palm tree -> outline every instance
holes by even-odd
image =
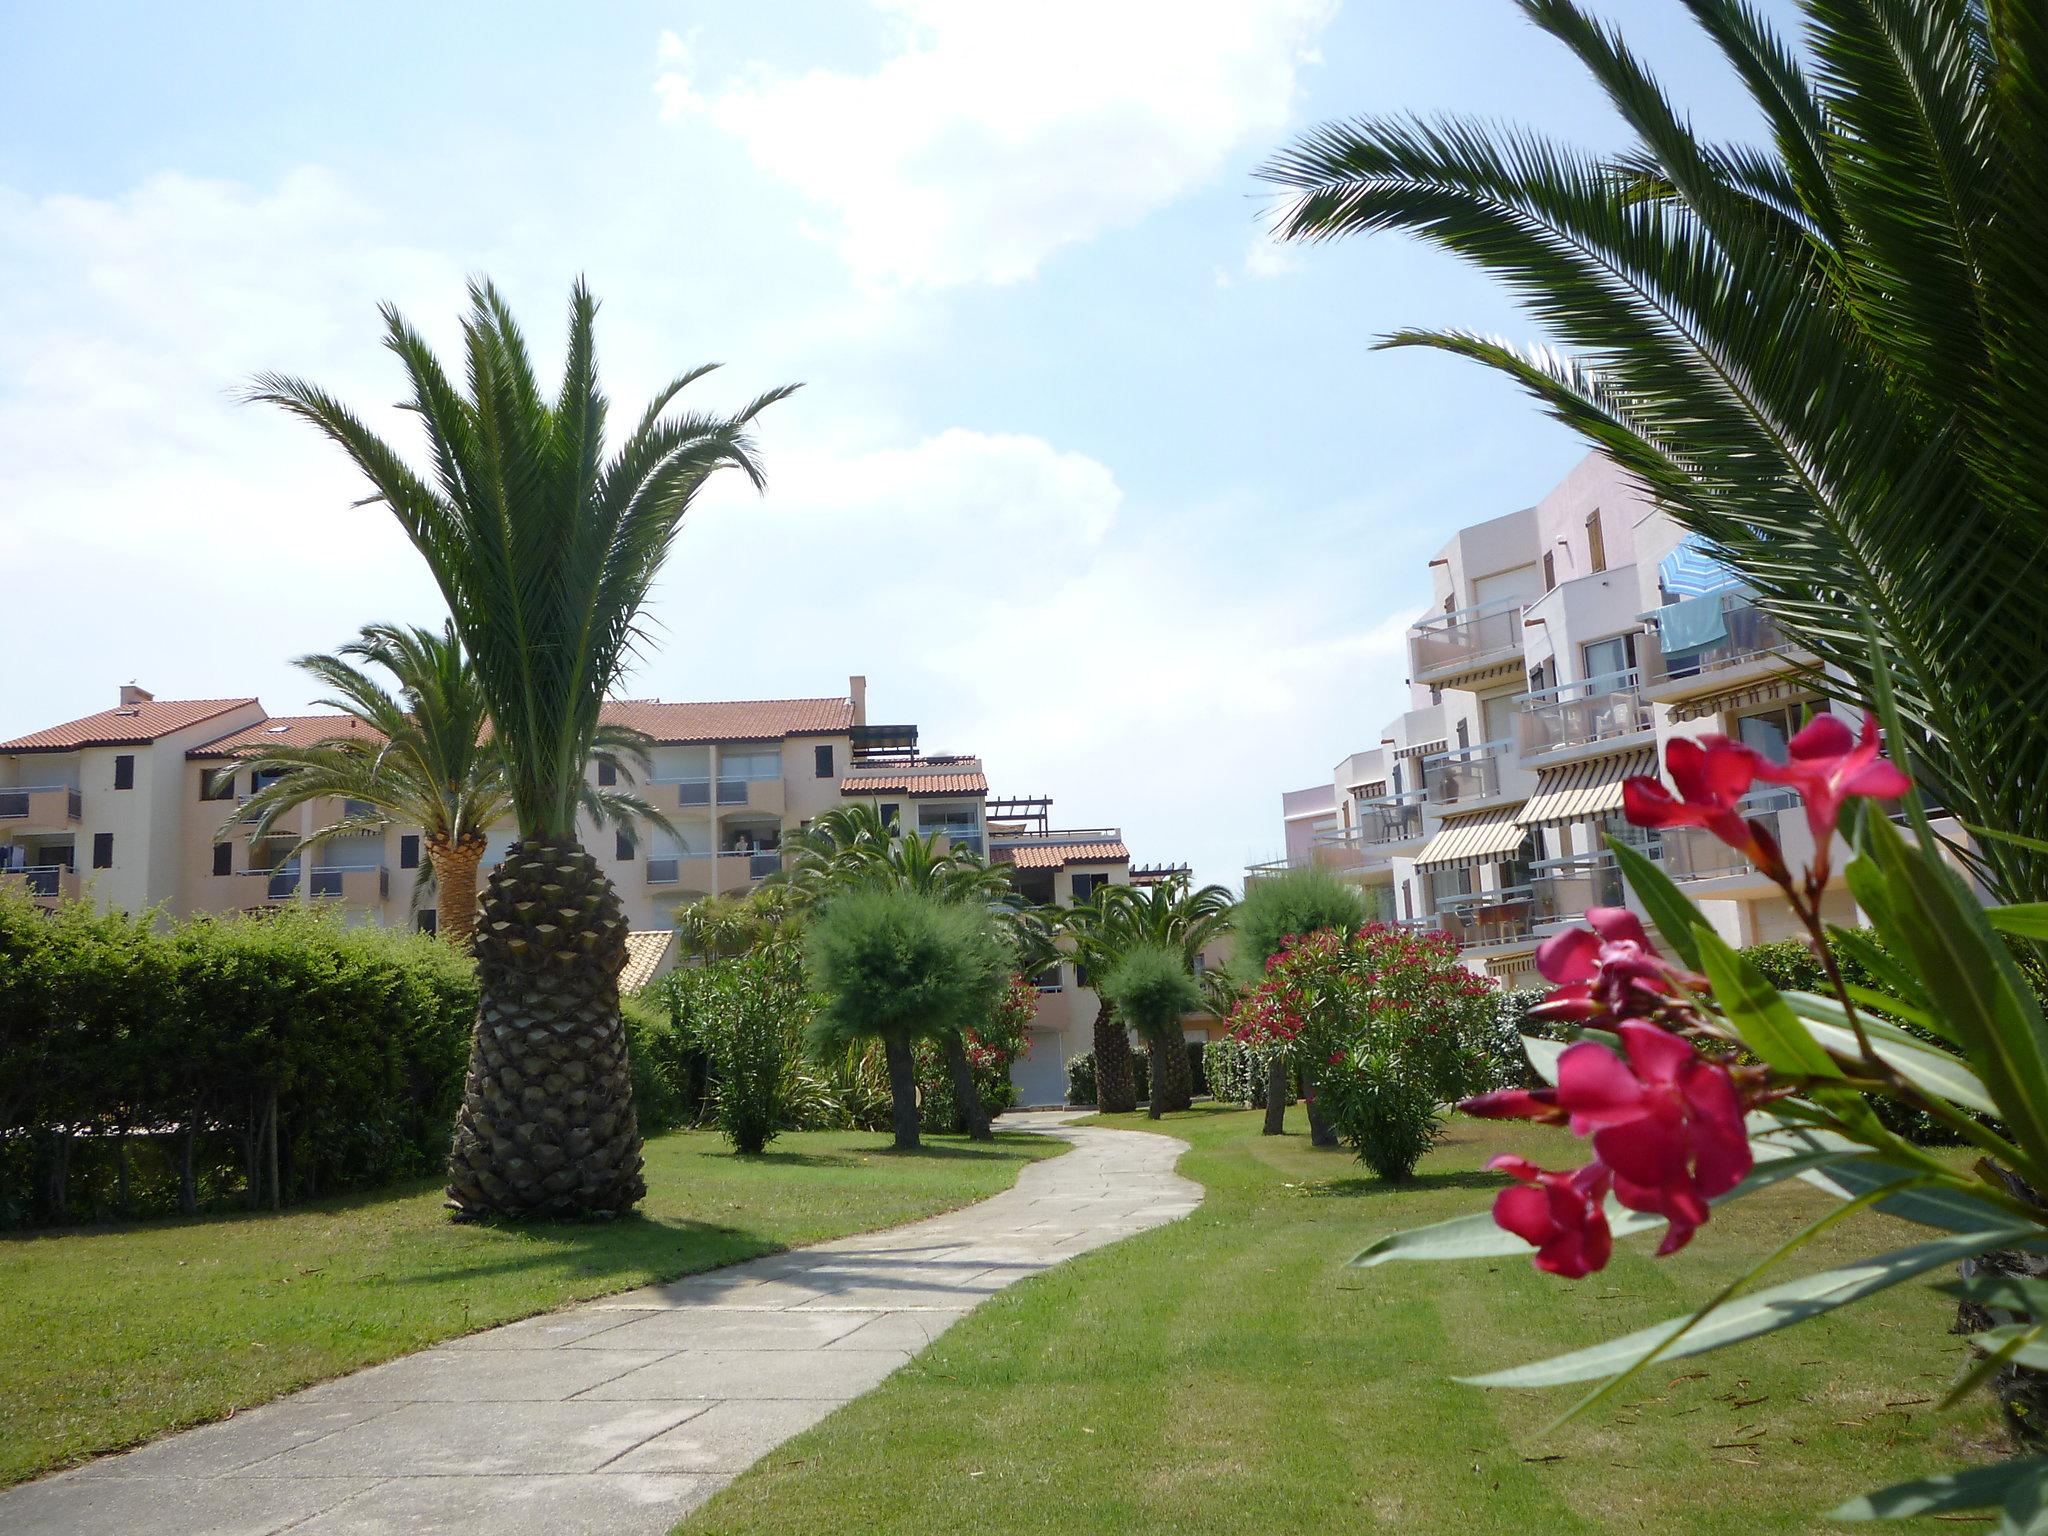
[[[2048,22],[2039,6],[1977,0],[1805,0],[1805,54],[1778,37],[1747,0],[1685,0],[1690,13],[1738,76],[1768,128],[1770,145],[1704,142],[1614,28],[1565,0],[1520,0],[1524,13],[1585,65],[1635,138],[1605,157],[1476,121],[1364,118],[1311,130],[1260,172],[1288,194],[1277,232],[1294,240],[1398,228],[1444,247],[1503,279],[1567,352],[1452,331],[1404,330],[1385,344],[1439,347],[1505,372],[1634,475],[1674,519],[1700,535],[1755,587],[1760,605],[1865,699],[1879,696],[1868,620],[1895,676],[1925,785],[1968,823],[2048,839],[2048,579],[2048,291],[2039,282],[2039,252],[2048,233]],[[1966,855],[2002,900],[2048,899],[2048,845],[1988,839]]]
[[[451,624],[439,631],[378,623],[335,653],[299,657],[293,663],[333,691],[316,703],[344,715],[350,727],[309,746],[275,745],[237,760],[233,770],[276,776],[231,814],[222,831],[246,826],[257,840],[269,835],[280,817],[310,802],[338,798],[370,807],[315,829],[281,854],[286,863],[338,838],[383,832],[391,824],[420,827],[424,859],[414,897],[430,882],[438,892],[437,932],[456,949],[468,952],[474,931],[478,869],[490,829],[512,811],[504,764],[480,688]],[[626,789],[585,784],[583,808],[598,823],[645,820],[666,826],[663,815]],[[631,764],[645,765],[650,743],[638,732],[607,724],[597,734],[593,755],[630,783]],[[388,690],[359,661],[389,673],[397,692]]]
[[[1064,930],[1074,942],[1076,960],[1096,976],[1108,976],[1126,955],[1143,945],[1163,946],[1178,954],[1190,974],[1206,945],[1230,929],[1233,902],[1228,890],[1213,884],[1194,889],[1184,876],[1144,886],[1103,885],[1088,900],[1062,913]],[[1094,1027],[1098,1107],[1105,1112],[1123,1112],[1135,1107],[1128,1033],[1111,1000],[1098,990],[1098,1011]],[[1151,1098],[1169,1108],[1185,1108],[1192,1096],[1192,1080],[1184,1049],[1164,1054],[1165,1078],[1154,1073]]]
[[[1146,939],[1129,945],[1098,984],[1099,994],[1114,1006],[1118,1018],[1135,1027],[1148,1043],[1152,1086],[1147,1115],[1156,1121],[1169,1109],[1185,1109],[1191,1096],[1170,1089],[1176,1057],[1183,1077],[1187,1074],[1187,1057],[1180,1026],[1185,1015],[1203,1004],[1203,992],[1179,950],[1172,945]]]
[[[648,593],[696,495],[711,474],[730,465],[761,485],[748,427],[787,388],[763,394],[733,416],[669,409],[706,367],[685,372],[658,391],[614,455],[604,453],[608,402],[599,387],[593,335],[597,304],[580,278],[572,292],[564,373],[554,399],[545,397],[514,316],[489,282],[472,282],[464,335],[466,390],[459,390],[427,343],[391,305],[383,307],[387,346],[401,361],[432,465],[423,476],[337,399],[308,382],[276,374],[258,377],[249,398],[277,405],[323,432],[350,456],[429,565],[477,678],[502,755],[518,840],[491,875],[478,915],[479,1019],[450,1158],[449,1201],[460,1217],[607,1214],[628,1211],[645,1192],[617,990],[626,927],[616,890],[575,836],[587,763],[597,745],[602,704],[635,655]]]

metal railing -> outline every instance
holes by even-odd
[[[1576,921],[1595,906],[1617,907],[1625,904],[1625,885],[1614,855],[1604,852],[1539,861],[1530,866],[1530,886],[1537,922]]]
[[[1511,743],[1493,742],[1428,757],[1422,761],[1426,796],[1430,803],[1443,807],[1489,798],[1501,792],[1503,766],[1507,759]]]
[[[1355,831],[1360,842],[1375,846],[1401,843],[1419,838],[1423,833],[1422,808],[1427,797],[1423,790],[1414,790],[1359,802],[1353,807],[1359,821]]]
[[[1522,754],[1536,754],[1648,731],[1653,727],[1652,710],[1641,694],[1641,672],[1631,669],[1527,694],[1518,699],[1516,742]]]
[[[1658,834],[1661,845],[1660,861],[1664,871],[1675,881],[1685,882],[1719,878],[1748,871],[1752,866],[1745,856],[1702,827],[1666,828]],[[1789,789],[1775,788],[1749,795],[1739,806],[1742,815],[1762,822],[1783,844],[1786,835],[1780,823],[1786,812],[1795,809],[1799,803],[1796,793]]]
[[[723,851],[717,856],[723,860],[746,860],[747,878],[758,879],[777,872],[781,868],[782,854],[777,850],[743,850]]]
[[[1537,920],[1532,886],[1521,884],[1497,890],[1440,898],[1435,917],[1436,926],[1451,934],[1461,947],[1483,947],[1531,937]]]
[[[60,865],[34,865],[0,869],[0,877],[20,880],[28,896],[40,898],[54,898],[60,895],[64,876],[73,872],[69,866]]]
[[[951,847],[964,849],[979,857],[983,855],[983,839],[980,830],[971,826],[953,826],[942,824],[930,826],[919,825],[920,836],[944,835]]]
[[[1795,643],[1772,618],[1745,596],[1724,593],[1721,597],[1724,635],[1708,645],[1673,653],[1665,648],[1663,623],[1658,626],[1659,642],[1648,651],[1645,680],[1652,686],[1662,682],[1704,677],[1792,649]],[[1651,616],[1661,620],[1677,604],[1655,611]]]
[[[24,819],[31,813],[31,796],[63,792],[66,796],[66,816],[72,822],[82,818],[82,796],[80,790],[62,785],[22,786],[0,790],[0,819]]]
[[[1418,680],[1425,680],[1425,675],[1471,665],[1497,653],[1521,651],[1523,603],[1519,598],[1478,605],[1418,623],[1410,628],[1409,643],[1412,670]]]
[[[646,862],[646,882],[650,885],[672,885],[680,882],[680,859],[676,857],[659,858],[651,857]]]

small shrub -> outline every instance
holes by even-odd
[[[1074,1106],[1093,1105],[1097,1102],[1095,1063],[1093,1051],[1079,1053],[1067,1061],[1067,1103]]]
[[[687,1124],[690,1118],[683,1093],[678,1090],[672,1067],[676,1054],[673,1041],[675,1031],[669,1013],[652,989],[621,997],[621,1015],[626,1034],[635,1112],[643,1135],[661,1134]]]
[[[1309,867],[1248,883],[1244,896],[1233,911],[1234,965],[1242,978],[1253,983],[1263,979],[1266,960],[1281,951],[1289,941],[1327,928],[1350,934],[1367,921],[1365,901],[1358,888],[1328,871]]]
[[[1428,1075],[1394,1049],[1379,1045],[1337,1057],[1318,1078],[1325,1111],[1340,1137],[1377,1176],[1390,1182],[1405,1182],[1441,1133],[1440,1096]]]
[[[720,1129],[737,1152],[758,1155],[781,1130],[795,1122],[811,1093],[797,1046],[810,1011],[796,955],[786,947],[773,946],[705,966],[699,1030],[712,1073],[715,1110]]]

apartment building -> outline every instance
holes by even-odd
[[[1627,826],[1620,813],[1623,779],[1657,772],[1664,743],[1676,736],[1723,732],[1778,757],[1808,710],[1829,707],[1811,685],[1813,663],[1756,608],[1744,584],[1649,502],[1607,458],[1593,453],[1535,505],[1458,530],[1428,566],[1432,603],[1408,631],[1410,708],[1380,730],[1377,745],[1337,763],[1330,783],[1283,795],[1284,858],[1248,869],[1249,880],[1285,867],[1322,866],[1360,884],[1381,919],[1451,932],[1471,966],[1516,985],[1531,982],[1536,944],[1589,907],[1630,900],[1605,838],[1624,836],[1659,861],[1733,944],[1789,935],[1792,925],[1772,886],[1717,840],[1691,829],[1654,834]],[[1795,868],[1812,854],[1809,834],[1789,792],[1760,789],[1746,809],[1773,822]],[[1837,921],[1854,921],[1854,909],[1838,878],[1826,898]]]

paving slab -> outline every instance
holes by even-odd
[[[986,1298],[1072,1257],[1191,1212],[1203,1192],[1172,1170],[1185,1144],[1163,1134],[1069,1125],[1076,1115],[1032,1112],[1002,1116],[1000,1126],[1058,1136],[1075,1144],[1067,1155],[1026,1166],[1013,1189],[973,1206],[889,1231],[858,1235],[598,1300],[447,1343],[81,1469],[0,1493],[0,1530],[11,1536],[75,1536],[132,1530],[171,1536],[385,1536],[487,1531],[493,1536],[660,1536],[755,1460],[885,1378]]]

